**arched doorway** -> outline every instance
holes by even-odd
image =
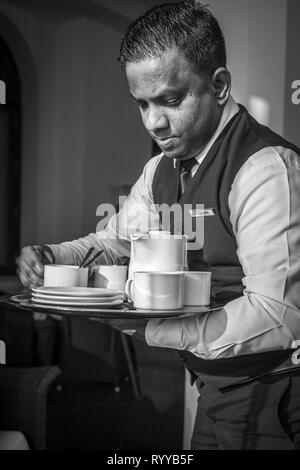
[[[0,36],[0,80],[5,83],[6,96],[5,103],[0,104],[0,274],[10,274],[15,273],[15,259],[19,252],[20,236],[20,196],[21,152],[21,88],[19,75],[16,64],[10,51],[4,40]]]

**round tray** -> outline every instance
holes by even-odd
[[[89,318],[120,318],[137,319],[168,318],[175,318],[193,316],[213,311],[219,310],[223,307],[220,303],[212,302],[211,305],[203,307],[199,306],[195,307],[185,307],[181,309],[169,311],[167,310],[152,310],[136,309],[130,304],[126,302],[118,306],[100,308],[90,307],[76,307],[38,304],[37,302],[32,302],[30,293],[25,294],[19,294],[0,299],[0,302],[5,304],[10,307],[37,312],[59,315],[65,315]]]

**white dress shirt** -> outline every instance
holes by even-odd
[[[237,254],[245,275],[243,282],[245,287],[243,296],[226,304],[224,308],[226,316],[226,329],[211,342],[214,330],[218,330],[220,310],[196,317],[176,319],[157,319],[149,320],[146,327],[146,339],[147,345],[187,350],[204,359],[227,358],[237,355],[291,348],[300,337],[300,161],[298,156],[291,150],[280,147],[267,147],[252,155],[240,169],[233,182],[228,201],[231,221],[238,246]],[[119,213],[111,218],[105,230],[98,231],[78,240],[57,245],[50,245],[58,263],[78,264],[91,245],[105,250],[103,257],[99,262],[111,264],[130,258],[130,235],[140,227],[142,214],[146,214],[151,222],[151,230],[159,229],[159,216],[155,209],[152,191],[152,183],[156,168],[163,154],[149,160]],[[238,110],[237,105],[231,97],[225,108],[217,130],[208,144],[197,158],[199,166],[225,126]],[[192,170],[192,176],[197,170],[197,164]]]

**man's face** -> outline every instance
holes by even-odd
[[[131,94],[139,106],[144,125],[149,133],[167,157],[185,159],[197,156],[208,142],[218,125],[223,110],[218,104],[215,94],[215,90],[209,79],[197,73],[191,64],[176,50],[164,52],[160,58],[148,58],[140,62],[130,62],[126,64],[126,73]]]

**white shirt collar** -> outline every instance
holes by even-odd
[[[200,165],[209,151],[212,146],[219,136],[227,124],[239,111],[239,107],[231,95],[230,95],[228,100],[223,111],[220,121],[216,130],[209,141],[204,148],[197,157],[195,157],[199,165]],[[174,159],[174,168],[176,167],[179,160]]]

